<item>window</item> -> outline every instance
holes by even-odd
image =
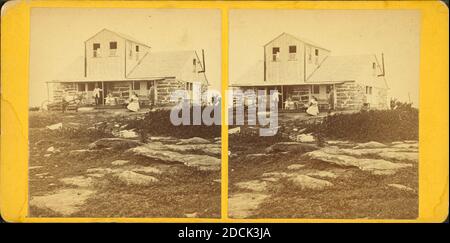
[[[99,57],[100,55],[100,43],[94,43],[93,46],[93,57]]]
[[[278,61],[279,59],[280,48],[278,47],[273,47],[272,52],[273,57],[272,60],[274,61]]]
[[[139,53],[139,46],[137,44],[135,49],[137,53],[138,51]]]
[[[296,54],[297,50],[295,45],[291,46],[289,46],[289,60],[296,60]]]
[[[367,94],[371,95],[372,93],[372,87],[370,86],[366,86],[366,94]]]
[[[318,85],[314,85],[312,86],[313,94],[319,94],[320,92],[320,86]]]
[[[194,59],[196,58],[192,59],[192,64],[193,70],[192,70],[194,73],[197,72],[197,60]]]
[[[86,91],[85,88],[85,84],[83,83],[78,83],[77,86],[78,88],[76,89],[80,92],[82,92]]]
[[[186,90],[188,91],[192,91],[193,89],[193,83],[189,82],[186,82]]]
[[[111,42],[109,43],[110,47],[110,56],[116,56],[117,46],[117,42]]]
[[[319,56],[319,50],[317,49],[315,49],[315,56]]]
[[[135,81],[134,83],[133,81],[133,90],[140,90],[140,82],[139,81]]]
[[[376,63],[374,61],[372,64],[372,68],[375,69],[376,69]]]
[[[93,83],[88,83],[88,91],[93,91],[95,87],[95,84]]]

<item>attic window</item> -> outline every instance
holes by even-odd
[[[374,61],[372,64],[372,68],[375,69],[376,69],[376,63]]]
[[[93,57],[99,57],[100,55],[100,49],[99,51],[100,47],[100,43],[94,43],[93,46]]]
[[[280,49],[279,47],[273,47],[272,50],[272,56],[273,56],[272,60],[275,61],[279,61],[279,57]]]
[[[136,52],[139,52],[139,47],[140,46],[136,45],[136,50],[135,48]]]
[[[291,46],[289,46],[289,60],[296,60],[296,56],[297,50],[295,45]]]
[[[117,42],[111,42],[109,43],[110,47],[110,56],[116,56],[117,46]]]
[[[315,49],[315,56],[319,56],[319,50],[317,49]]]

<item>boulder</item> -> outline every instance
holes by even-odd
[[[341,154],[329,153],[325,150],[317,150],[304,154],[303,156],[310,159],[314,159],[333,164],[341,166],[351,166],[356,167],[364,171],[367,171],[373,174],[378,175],[390,175],[395,173],[399,169],[413,166],[410,164],[398,163],[394,163],[382,159],[378,159],[358,158],[352,156]]]
[[[152,144],[148,144],[140,146],[128,150],[128,152],[138,155],[158,160],[165,162],[177,162],[182,163],[188,166],[195,167],[201,170],[220,170],[221,160],[218,158],[207,155],[189,154],[184,154],[177,152],[168,150],[164,145],[159,146]]]
[[[146,186],[155,183],[159,181],[158,179],[152,176],[145,175],[141,174],[131,171],[123,171],[123,172],[113,175],[116,177],[122,182],[128,185],[135,185]]]
[[[89,149],[113,148],[116,149],[127,149],[143,145],[141,142],[134,140],[119,138],[102,138],[90,144],[89,145]]]
[[[297,142],[308,143],[313,143],[315,142],[315,138],[311,135],[313,134],[301,134],[297,136],[296,140]]]
[[[292,170],[297,170],[302,168],[306,165],[300,164],[291,164],[293,165],[289,165],[287,168],[287,169]]]
[[[292,142],[279,142],[265,149],[266,153],[285,152],[294,152],[303,153],[316,150],[320,148],[317,145],[304,143]]]
[[[203,138],[197,137],[191,137],[193,138],[184,139],[180,139],[180,140],[177,144],[177,145],[190,144],[208,144],[211,142],[208,140]]]
[[[300,188],[301,189],[322,190],[333,185],[332,183],[325,180],[319,179],[314,178],[306,175],[295,175],[297,176],[289,177],[288,180],[290,181],[296,186]]]
[[[92,178],[88,177],[80,176],[76,176],[74,177],[69,177],[60,179],[61,182],[67,185],[71,185],[81,187],[89,187],[93,185],[93,181]]]
[[[50,125],[46,127],[47,129],[54,130],[62,129],[63,124],[61,123],[55,123],[57,124]]]
[[[399,184],[388,184],[389,188],[390,187],[404,191],[411,192],[415,192],[415,190],[407,186]]]
[[[381,148],[388,147],[385,144],[373,141],[365,143],[360,143],[356,146],[353,148],[357,149],[372,148]]]
[[[252,191],[261,192],[266,190],[267,188],[267,183],[266,181],[256,180],[250,180],[252,181],[248,181],[236,183],[234,184],[239,188],[244,189]]]
[[[111,164],[117,166],[124,165],[130,162],[127,160],[116,160],[112,162],[111,163]]]

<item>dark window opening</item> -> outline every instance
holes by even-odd
[[[289,53],[296,53],[296,46],[289,46]]]
[[[80,83],[76,85],[78,86],[77,90],[83,92],[85,91],[85,84],[84,83]]]
[[[319,56],[319,50],[317,49],[315,49],[315,56]]]
[[[273,47],[272,51],[273,57],[272,61],[273,60],[274,61],[278,61],[279,59],[280,48],[278,47]]]
[[[134,82],[133,86],[133,90],[140,90],[140,82]]]
[[[99,55],[100,43],[94,43],[93,46],[93,57],[98,57]]]
[[[293,46],[289,46],[289,60],[296,60],[296,54],[297,50],[295,45]]]
[[[95,87],[95,84],[93,83],[89,83],[88,86],[88,91],[93,91]]]
[[[117,42],[110,42],[110,49],[117,49]]]
[[[135,48],[136,52],[139,52],[139,47],[140,46],[136,45],[136,50]]]
[[[372,67],[374,70],[376,68],[376,64],[377,63],[373,62]]]
[[[320,92],[320,86],[316,85],[313,85],[313,93],[315,94],[319,94]]]

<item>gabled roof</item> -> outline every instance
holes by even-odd
[[[188,64],[192,64],[192,60],[195,56],[198,60],[198,58],[195,51],[168,51],[164,52],[151,52],[144,56],[132,70],[131,69],[127,76],[129,78],[151,78],[174,77],[179,77]],[[202,72],[203,78],[207,81]]]
[[[265,44],[264,46],[266,46],[270,43],[284,35],[286,35],[299,41],[315,47],[317,47],[324,50],[329,51],[331,50],[329,50],[316,43],[305,38],[300,38],[288,33],[284,32],[279,35]]]
[[[100,33],[105,31],[110,32],[117,35],[118,36],[124,39],[135,43],[138,44],[145,46],[150,48],[150,46],[128,35],[115,31],[113,31],[105,28],[95,34],[85,41],[85,42],[93,38],[99,34]]]
[[[259,61],[254,65],[237,80],[231,80],[230,86],[262,86],[285,85],[323,84],[338,83],[353,81],[363,83],[377,87],[388,88],[385,78],[377,76],[382,73],[380,66],[377,61],[375,55],[354,55],[350,56],[328,56],[314,72],[308,77],[306,82],[299,80],[285,80],[282,82],[277,82],[274,80],[268,80],[264,81],[264,61]],[[377,70],[375,76],[372,67],[372,63],[375,61]]]
[[[378,76],[382,71],[376,59],[375,55],[349,55],[347,56],[328,56],[312,74],[307,79],[306,83],[327,82],[354,81],[376,83],[378,87],[387,86],[383,77]],[[372,63],[376,62],[376,69],[375,74],[372,67]]]

